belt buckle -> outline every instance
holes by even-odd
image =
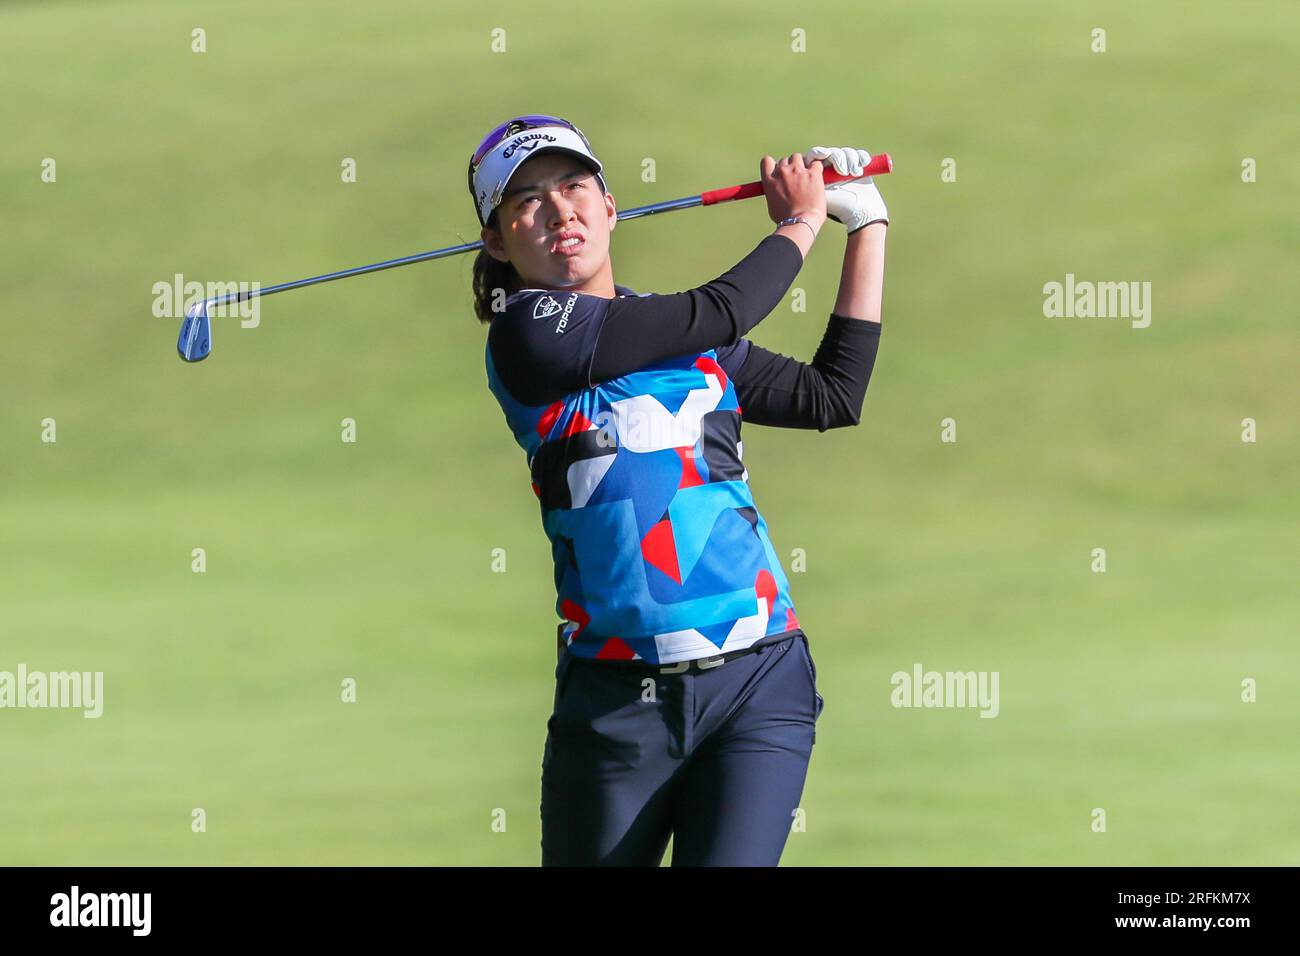
[[[717,656],[701,659],[697,659],[696,663],[700,670],[710,669],[719,666],[725,662],[725,655],[715,655]]]

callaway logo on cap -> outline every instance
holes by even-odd
[[[471,159],[469,169],[469,191],[474,200],[481,225],[485,225],[493,210],[502,200],[512,176],[523,163],[534,156],[549,152],[558,152],[574,156],[589,166],[596,175],[603,192],[609,192],[602,174],[602,165],[593,152],[585,136],[572,123],[557,117],[533,115],[517,118],[502,124],[488,134]]]

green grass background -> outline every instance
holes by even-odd
[[[860,427],[824,433],[745,428],[751,487],[783,559],[804,548],[808,570],[789,575],[826,700],[804,800],[808,829],[791,835],[783,864],[1300,864],[1297,528],[1298,127],[1293,118],[1300,12],[1293,4],[916,2],[782,4],[222,2],[8,3],[0,18],[0,669],[104,670],[106,714],[0,710],[0,862],[22,864],[537,864],[540,763],[555,666],[552,570],[524,460],[485,385],[482,331],[470,312],[470,256],[268,298],[255,331],[218,320],[211,360],[189,367],[175,357],[176,320],[151,317],[155,281],[281,281],[478,238],[464,160],[486,128],[519,111],[566,114],[591,137],[622,208],[756,178],[759,159],[828,144],[891,151],[898,171],[878,181],[891,209],[883,341]],[[625,223],[614,237],[615,280],[643,291],[685,290],[726,271],[771,229],[760,202]],[[835,297],[844,238],[831,222],[795,284],[807,292],[807,313],[780,307],[752,336],[763,345],[809,361]],[[999,670],[1002,714],[891,708],[888,676],[917,662],[931,670]],[[1041,286],[1065,277],[1153,283],[1153,323],[1043,317]],[[1108,572],[1089,572],[1091,548],[1107,548]],[[939,442],[939,421],[957,419],[958,443]],[[359,702],[338,701],[343,678],[358,680]],[[356,445],[339,441],[344,416],[359,422]],[[1090,52],[1092,28],[1108,30],[1108,53]],[[207,549],[208,573],[190,573],[193,547]],[[340,182],[342,158],[357,159],[358,183]],[[1258,183],[1240,181],[1242,158],[1258,160]],[[1240,441],[1242,418],[1258,420],[1258,443]],[[1245,677],[1259,681],[1258,703],[1239,701]],[[942,158],[957,159],[958,182],[940,182]],[[39,441],[44,417],[57,419],[57,444]],[[1090,831],[1091,808],[1108,811],[1107,833]],[[190,52],[192,28],[207,30],[207,53]],[[193,807],[207,810],[207,833],[190,832]],[[43,158],[57,159],[57,183],[40,182]],[[507,551],[508,573],[490,572],[493,548]],[[640,181],[643,158],[657,161],[657,183]],[[807,30],[807,53],[790,51],[793,29]],[[490,52],[495,27],[506,29],[507,53]]]

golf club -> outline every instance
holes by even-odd
[[[210,309],[279,292],[475,251],[483,246],[480,240],[395,259],[252,290],[245,290],[198,302],[188,308],[180,330],[177,348],[181,358],[192,363],[205,359],[211,353],[212,339]],[[616,216],[619,222],[653,214],[763,196],[761,180],[748,183],[708,191],[698,195],[641,206],[621,212]],[[882,153],[874,156],[858,176],[842,175],[827,166],[823,171],[824,183],[828,185],[843,181],[890,173],[894,165],[888,153]]]

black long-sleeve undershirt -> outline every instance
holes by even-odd
[[[658,361],[715,350],[720,367],[733,382],[743,419],[756,424],[824,430],[858,424],[880,337],[880,323],[832,314],[811,364],[760,347],[742,336],[761,322],[781,301],[802,266],[803,258],[797,243],[777,233],[766,238],[731,270],[698,288],[674,294],[641,294],[617,285],[615,298],[540,289],[522,290],[512,298],[506,314],[492,321],[487,346],[497,375],[513,399],[531,406],[546,405],[572,392],[637,371]]]
[[[819,431],[858,424],[878,348],[882,324],[832,313],[811,365],[743,340],[733,351],[718,349],[719,363],[732,378],[744,422],[790,428],[815,428]]]
[[[778,305],[803,265],[803,256],[797,244],[787,236],[776,234],[765,237],[753,251],[722,276],[692,290],[665,295],[625,296],[611,300],[593,352],[589,380],[593,385],[670,357],[691,354],[735,343]]]
[[[832,314],[811,365],[761,347],[739,336],[758,325],[782,299],[803,263],[802,253],[790,238],[774,234],[764,239],[752,253],[721,277],[694,290],[672,295],[626,296],[613,300],[596,342],[590,376],[593,385],[665,358],[716,348],[720,364],[734,382],[744,421],[778,427],[827,429],[858,424],[882,329],[880,323]]]

